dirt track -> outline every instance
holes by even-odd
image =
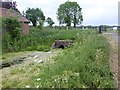
[[[21,74],[17,75],[18,74],[13,75],[12,76],[11,71],[15,69],[15,68],[19,68],[22,69],[26,67],[32,63],[34,63],[34,65],[41,64],[47,65],[50,64],[54,63],[52,58],[54,58],[57,54],[61,52],[61,50],[52,50],[48,52],[33,51],[24,52],[23,51],[21,55],[17,55],[15,56],[14,54],[13,60],[15,58],[19,60],[19,58],[24,57],[25,57],[25,58],[21,64],[17,64],[10,66],[12,67],[8,67],[1,69],[0,70],[1,74],[2,72],[2,79],[1,77],[0,82],[2,82],[2,80],[8,79],[12,81],[12,80],[16,79],[17,80],[21,79],[22,76],[24,79],[25,74],[26,75],[28,74],[26,73],[25,73],[22,75]],[[30,68],[31,67],[27,68],[30,69]],[[2,87],[1,85],[0,87]]]
[[[108,40],[110,44],[110,59],[109,64],[110,62],[110,68],[113,73],[116,87],[120,86],[118,84],[118,43],[120,43],[119,40],[120,36],[117,36],[119,35],[115,32],[111,32],[109,33],[103,33],[103,34]]]

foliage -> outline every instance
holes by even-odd
[[[49,16],[46,20],[46,21],[49,25],[50,26],[51,26],[55,23],[53,21]]]
[[[26,18],[30,20],[32,22],[33,26],[36,26],[37,22],[36,24],[37,20],[40,21],[38,20],[43,20],[44,22],[45,18],[44,14],[42,10],[38,8],[34,9],[35,8],[30,9],[32,8],[28,8],[25,13],[26,14]]]
[[[75,41],[74,46],[68,49],[58,56],[56,57],[54,61],[55,61],[54,64],[50,65],[47,67],[45,69],[43,73],[33,77],[36,78],[40,77],[41,79],[38,83],[39,88],[95,88],[93,89],[102,88],[113,88],[114,86],[113,80],[113,76],[111,72],[110,73],[109,60],[109,45],[106,40],[106,39],[101,36],[97,35],[94,35],[96,34],[92,32],[92,33],[88,31],[88,32],[79,33],[76,38],[76,43]],[[32,87],[34,87],[35,84],[29,83],[30,84],[26,83]],[[94,40],[94,44],[93,42]]]
[[[3,37],[3,42],[2,46],[3,50],[3,53],[17,51],[24,51],[28,50],[30,51],[34,50],[43,51],[49,51],[52,45],[55,40],[64,39],[62,40],[67,39],[69,39],[74,40],[77,33],[78,32],[82,32],[79,30],[73,30],[75,31],[69,30],[66,32],[66,30],[59,30],[47,28],[44,28],[44,30],[39,30],[39,26],[38,28],[33,27],[35,28],[31,28],[29,34],[24,36],[21,36],[19,40],[15,40],[15,41],[14,43],[9,34],[9,33],[4,34]]]
[[[20,28],[21,24],[17,19],[18,18],[12,17],[5,17],[7,18],[2,18],[2,19],[3,33],[7,33],[4,31],[7,31],[10,35],[12,40],[16,39],[16,40],[20,39],[22,29]]]
[[[72,2],[68,1],[64,3],[59,6],[57,14],[58,18],[60,24],[67,24],[67,26],[71,26],[71,23],[75,24],[74,25],[75,28],[76,26],[76,24],[80,24],[83,20],[82,13],[81,12],[82,8],[80,8],[79,4],[76,3],[78,2]]]
[[[109,61],[109,45],[108,43],[104,37],[96,33],[96,31],[91,31],[93,30],[88,31],[76,30],[68,30],[68,32],[65,33],[66,30],[48,30],[44,31],[38,30],[36,33],[36,34],[32,34],[37,36],[41,33],[42,33],[41,36],[45,38],[46,37],[59,37],[59,36],[65,39],[66,38],[73,39],[74,37],[74,45],[69,48],[65,49],[62,53],[58,54],[58,56],[53,59],[52,60],[53,63],[49,63],[49,61],[40,64],[32,63],[26,66],[21,68],[17,67],[16,68],[12,68],[11,73],[12,76],[16,75],[16,78],[11,79],[11,76],[9,79],[7,78],[2,82],[4,88],[11,88],[15,87],[16,88],[27,87],[29,86],[31,88],[89,88],[91,89],[92,88],[97,90],[97,88],[114,88],[114,82],[112,73],[110,72]],[[23,76],[22,79],[18,79],[21,78],[21,74]],[[37,32],[39,31],[39,34],[37,35]],[[45,36],[42,36],[42,35],[46,35]],[[45,42],[47,40],[46,38]]]
[[[39,24],[38,26],[42,31],[43,27],[44,21],[40,19],[39,20]]]
[[[3,17],[2,20],[2,24],[3,28],[5,28],[10,31],[15,29],[16,27],[20,28],[21,24],[20,23],[17,19],[17,17]]]

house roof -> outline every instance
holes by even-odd
[[[0,8],[0,12],[3,12],[1,13],[0,14],[0,16],[5,17],[18,17],[18,19],[20,22],[29,23],[30,21],[24,17],[23,17],[21,13],[16,10],[3,8]]]

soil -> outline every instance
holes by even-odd
[[[16,63],[11,65],[12,66],[1,68],[0,71],[2,74],[1,73],[2,77],[1,79],[0,77],[0,82],[3,82],[1,81],[5,79],[6,78],[10,78],[8,79],[14,80],[14,78],[24,77],[22,78],[24,78],[26,74],[17,76],[13,75],[11,77],[11,70],[17,67],[18,68],[23,68],[32,63],[37,64],[47,64],[45,63],[50,64],[54,61],[53,60],[52,58],[53,58],[59,54],[62,50],[60,49],[54,49],[56,50],[52,50],[48,52],[33,51],[22,52],[21,56],[20,54],[12,56],[11,57],[11,61],[14,61],[18,63]],[[20,62],[22,58],[22,62],[20,64],[18,61],[20,60]],[[6,59],[9,59],[9,57],[7,58],[6,56]],[[4,61],[8,61],[10,60],[6,60]],[[0,87],[2,87],[1,85]]]

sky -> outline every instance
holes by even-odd
[[[69,1],[74,1],[78,3],[82,9],[83,21],[82,25],[104,25],[102,24],[109,25],[118,25],[118,3],[120,0],[71,0]],[[20,10],[21,14],[23,10],[26,11],[28,7],[33,8],[40,8],[43,12],[46,18],[49,17],[53,18],[52,19],[55,23],[55,25],[59,25],[59,23],[57,19],[57,9],[59,8],[60,4],[62,4],[66,2],[68,0],[13,0],[11,1],[16,1],[17,3],[17,8]]]

